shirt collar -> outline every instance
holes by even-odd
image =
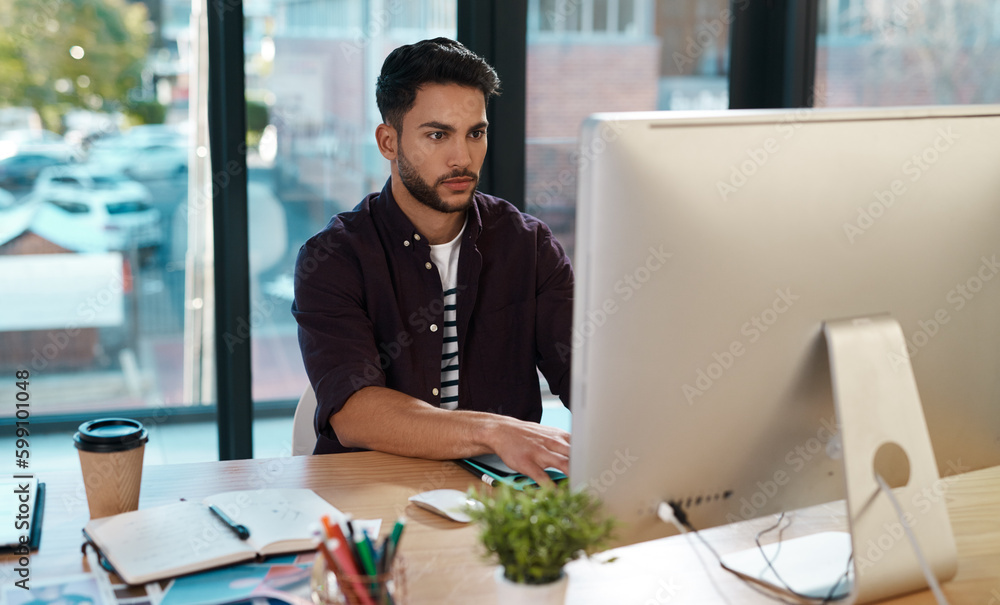
[[[398,205],[393,196],[390,176],[374,203],[376,210],[381,210],[392,234],[402,239],[408,239],[417,233],[416,228]],[[482,222],[480,210],[480,206],[483,202],[482,198],[483,194],[477,190],[474,195],[473,201],[467,212],[467,220],[464,230],[464,238],[470,238],[475,242],[482,231]]]

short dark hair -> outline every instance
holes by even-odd
[[[439,37],[396,48],[390,53],[384,63],[376,84],[376,102],[384,122],[399,131],[402,127],[403,116],[414,106],[418,90],[425,84],[457,84],[482,90],[487,105],[492,96],[498,95],[500,91],[500,81],[494,69],[483,59],[458,42],[447,38]]]

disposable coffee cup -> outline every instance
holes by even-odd
[[[80,425],[78,431],[74,436],[74,445],[78,449],[91,520],[134,510],[138,508],[144,449],[149,434],[140,422],[124,418],[106,418],[86,422]]]

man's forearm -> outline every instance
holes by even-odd
[[[347,447],[359,447],[407,456],[434,459],[452,459],[474,456],[494,451],[489,442],[490,426],[503,420],[495,415],[482,412],[455,410],[444,410],[394,390],[380,387],[367,387],[354,394],[340,411],[329,420],[340,442]]]
[[[570,450],[569,434],[559,429],[492,413],[461,410],[443,410],[394,390],[380,387],[367,387],[354,394],[340,411],[331,417],[330,424],[342,444],[349,447],[358,447],[406,456],[440,460],[463,458],[494,452],[510,467],[542,483],[551,483],[544,468],[553,467],[567,473]]]

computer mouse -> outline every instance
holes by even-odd
[[[462,491],[451,489],[436,489],[412,495],[408,500],[420,507],[457,522],[464,523],[469,523],[472,519],[465,513],[464,508],[469,501],[466,494]]]

